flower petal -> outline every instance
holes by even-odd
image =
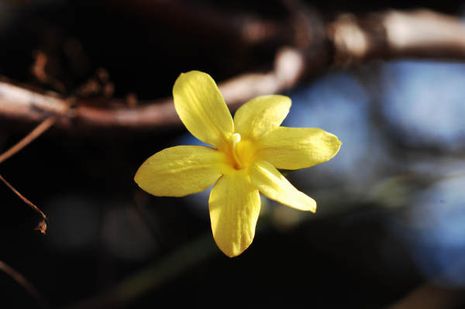
[[[213,149],[202,146],[177,146],[162,150],[147,159],[139,168],[135,176],[135,182],[145,191],[156,196],[183,196],[205,190],[217,180],[221,175],[221,166],[225,159],[223,154]]]
[[[252,186],[243,173],[235,173],[222,176],[212,190],[210,195],[209,202],[211,225],[214,238],[218,246],[227,256],[232,257],[239,255],[252,243],[255,233],[256,225],[260,210],[260,199],[259,192],[256,188]]]
[[[275,129],[261,139],[258,146],[257,158],[264,160],[269,162],[279,169],[285,169],[292,170],[310,167],[324,162],[329,160],[335,156],[341,147],[341,141],[334,135],[318,128],[296,128],[280,127]]]
[[[188,130],[198,139],[208,144],[218,146],[234,132],[234,125],[232,117],[214,80],[208,74],[198,71],[189,71],[191,72],[181,74],[177,79],[173,88],[174,105],[177,113]]]
[[[263,161],[257,161],[250,169],[250,174],[252,181],[257,187],[259,191],[269,198],[290,207],[300,210],[315,212],[316,210],[316,202],[311,198],[302,192],[296,189],[274,166],[267,162]]]
[[[278,95],[271,95],[267,96],[259,96],[245,103],[235,112],[234,120],[236,131],[246,138],[257,139],[262,135],[266,133],[273,128],[277,127],[280,125],[287,115],[291,106],[291,101],[289,97]]]

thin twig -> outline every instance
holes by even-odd
[[[20,273],[4,262],[0,260],[0,271],[2,271],[12,279],[20,286],[33,298],[34,298],[38,305],[42,308],[48,308],[47,302],[43,298],[33,284],[29,281]]]
[[[56,116],[50,116],[44,120],[35,128],[28,134],[17,143],[0,155],[0,164],[7,160],[20,151],[45,132],[52,126],[56,123]],[[16,189],[0,174],[0,180],[12,191],[25,203],[41,216],[41,219],[35,229],[39,231],[43,234],[46,234],[47,228],[47,218],[43,211],[23,195]]]
[[[45,132],[52,126],[56,123],[56,116],[50,116],[44,120],[28,134],[17,143],[10,148],[6,151],[0,154],[0,164],[2,163],[20,151],[41,135]]]
[[[43,234],[45,234],[47,229],[47,218],[44,212],[28,199],[17,190],[1,175],[0,176],[0,180],[12,191],[25,203],[41,216],[41,221],[40,221],[35,229],[39,231]]]

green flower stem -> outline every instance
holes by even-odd
[[[150,291],[160,287],[165,283],[173,279],[194,266],[206,260],[211,257],[220,254],[214,243],[210,233],[206,233],[181,247],[177,250],[158,260],[144,269],[125,279],[108,291],[89,299],[82,301],[66,308],[72,309],[83,308],[100,308],[112,305],[116,305],[121,306],[139,298]]]

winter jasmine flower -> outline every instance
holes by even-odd
[[[287,97],[279,95],[260,96],[243,104],[232,117],[215,82],[208,74],[196,70],[180,75],[176,81],[173,90],[175,109],[186,128],[197,138],[211,146],[178,146],[165,149],[148,158],[140,167],[135,176],[136,183],[145,191],[156,196],[168,196],[179,197],[202,191],[214,184],[209,199],[209,205],[212,233],[218,247],[229,257],[240,255],[252,243],[260,210],[260,193],[282,204],[299,210],[316,212],[316,203],[311,197],[296,189],[277,169],[294,170],[313,166],[324,162],[336,155],[342,143],[336,136],[318,128],[290,128],[280,126],[291,106],[291,100]]]

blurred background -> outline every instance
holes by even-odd
[[[465,5],[458,1],[378,1],[370,4],[360,1],[180,1],[136,1],[0,0],[0,75],[3,81],[48,95],[81,100],[94,107],[112,109],[116,100],[119,105],[141,106],[169,96],[178,74],[194,69],[210,73],[218,83],[251,72],[270,72],[282,47],[292,46],[307,55],[304,73],[287,86],[272,89],[291,97],[294,104],[284,125],[296,127],[320,127],[339,136],[344,146],[333,160],[316,167],[286,174],[294,185],[318,201],[318,214],[301,213],[265,199],[254,242],[241,256],[230,260],[216,248],[210,230],[208,211],[208,191],[184,198],[157,198],[140,191],[132,180],[136,170],[147,157],[168,146],[197,143],[178,121],[142,127],[55,126],[5,162],[0,163],[0,173],[48,216],[48,229],[45,235],[33,229],[41,218],[0,182],[0,202],[3,219],[0,226],[0,261],[20,273],[27,282],[20,285],[0,263],[0,308],[171,308],[187,304],[194,307],[248,306],[308,308],[465,308],[465,63],[465,42],[456,53],[438,49],[433,56],[426,45],[412,52],[373,53],[366,57],[338,58],[340,50],[328,48],[327,27],[340,16],[364,17],[372,13],[425,9],[448,17],[460,30]],[[0,153],[7,150],[34,128],[38,122],[0,115]],[[344,33],[347,40],[359,38],[357,30]],[[299,32],[312,34],[303,45]],[[306,15],[307,30],[296,20]],[[372,31],[369,24],[359,23],[360,28]],[[447,30],[438,37],[448,37]]]

